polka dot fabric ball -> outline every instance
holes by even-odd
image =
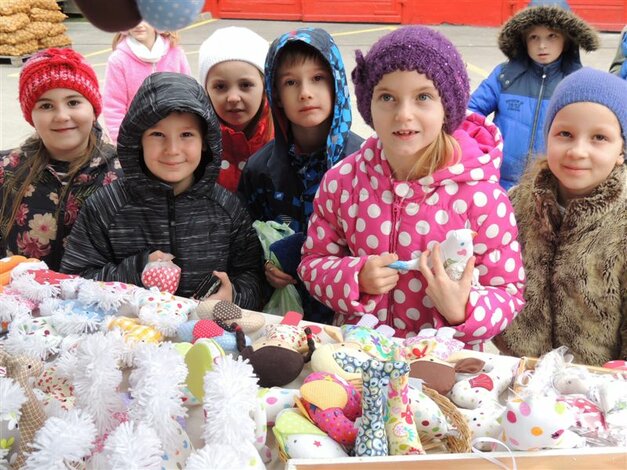
[[[181,29],[195,21],[201,11],[204,4],[204,0],[137,0],[137,7],[143,19],[159,31],[173,31]]]

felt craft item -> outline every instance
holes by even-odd
[[[448,394],[453,387],[456,379],[455,372],[469,373],[475,373],[481,370],[485,362],[475,358],[466,358],[459,361],[454,365],[447,363],[432,356],[428,356],[411,362],[410,367],[410,377],[421,379],[430,388],[443,395]]]
[[[175,31],[183,28],[194,22],[198,17],[201,12],[204,5],[204,0],[136,0],[137,7],[143,19],[159,31]]]
[[[455,329],[448,327],[443,327],[437,330],[429,328],[421,329],[416,336],[410,338],[406,338],[403,343],[405,347],[423,347],[423,340],[431,340],[435,341],[435,347],[429,351],[429,354],[443,361],[445,361],[453,354],[464,349],[464,342],[454,339]]]
[[[325,372],[333,374],[343,379],[357,387],[361,387],[361,373],[345,371],[338,360],[336,354],[341,353],[348,355],[361,362],[368,360],[371,356],[361,350],[357,344],[353,343],[345,343],[325,343],[317,346],[312,356],[311,365],[312,370],[316,372]]]
[[[202,338],[195,342],[195,344],[189,349],[185,355],[185,360],[188,370],[186,381],[187,386],[196,399],[200,401],[204,400],[204,379],[207,371],[213,370],[214,366],[226,355],[224,351],[217,342],[211,339]]]
[[[178,288],[181,275],[181,268],[172,262],[171,259],[165,259],[147,263],[142,272],[141,276],[141,280],[144,286],[149,289],[153,287],[157,288],[161,292],[166,292],[172,294],[174,294]]]
[[[361,395],[357,389],[344,380],[332,374],[321,372],[314,372],[305,379],[300,389],[301,399],[296,398],[296,403],[305,416],[309,417],[313,423],[337,442],[349,450],[353,448],[357,434],[357,429],[354,424],[356,419],[361,415]]]
[[[193,313],[200,319],[215,320],[218,324],[232,327],[235,322],[241,327],[244,333],[248,335],[257,331],[265,325],[265,319],[263,315],[257,312],[242,309],[231,302],[224,300],[218,300],[208,299],[200,302]]]
[[[142,18],[138,10],[137,5],[135,0],[110,0],[106,2],[95,2],[91,0],[75,0],[76,5],[78,6],[85,17],[92,25],[104,31],[112,33],[126,31],[134,27],[141,22]]]
[[[117,329],[121,330],[125,339],[132,344],[141,342],[146,343],[158,343],[162,341],[163,337],[161,333],[155,328],[141,324],[139,319],[124,317],[115,317],[110,320],[107,326],[109,330]]]
[[[305,363],[309,362],[316,347],[316,342],[320,342],[319,338],[311,332],[309,327],[302,328],[289,325],[271,324],[266,327],[266,336],[260,338],[250,346],[246,346],[243,332],[236,327],[236,332],[238,348],[242,357],[249,360],[256,374],[259,378],[259,385],[263,387],[283,386],[295,380],[303,369]]]
[[[150,292],[130,284],[114,281],[96,281],[83,279],[61,280],[61,296],[65,299],[76,299],[86,304],[94,306],[106,312],[110,315],[127,315],[127,311],[135,317],[138,313],[138,305],[136,310],[132,310],[130,306],[138,299],[148,296]]]
[[[273,426],[278,413],[284,409],[295,407],[295,400],[300,397],[300,389],[295,389],[279,387],[272,387],[270,388],[260,388],[258,395],[258,399],[263,405],[265,409],[267,424],[269,426]]]
[[[506,368],[500,367],[495,367],[490,373],[482,373],[470,378],[458,381],[453,387],[448,397],[459,407],[469,409],[474,409],[480,407],[484,403],[498,401],[501,393],[506,390],[512,381],[513,377],[512,371]]]
[[[408,395],[409,365],[406,361],[396,361],[392,363],[394,368],[390,373],[385,419],[385,427],[388,440],[389,455],[403,455],[424,454],[424,450],[422,446],[412,412]]]
[[[177,332],[178,328],[189,318],[189,314],[195,309],[198,303],[194,300],[181,297],[165,292],[159,292],[154,289],[148,291],[144,290],[145,295],[140,296],[138,302],[139,309],[138,316],[144,324],[149,325],[160,331],[163,336],[174,336]]]
[[[278,415],[273,430],[280,452],[284,454],[285,458],[294,459],[302,458],[305,459],[317,459],[347,457],[348,455],[340,445],[312,423],[300,412],[293,408],[282,410]]]
[[[46,418],[42,405],[33,393],[33,389],[30,381],[37,378],[43,371],[43,361],[26,356],[12,355],[0,348],[0,368],[6,369],[6,377],[11,378],[20,386],[26,397],[27,401],[23,403],[20,409],[21,413],[19,421],[19,426],[20,436],[17,451],[17,457],[15,461],[15,468],[21,468],[24,464],[32,442],[37,431],[44,425]]]
[[[215,322],[211,320],[201,320],[189,320],[178,327],[177,335],[180,340],[193,343],[202,338],[208,338],[216,341],[225,352],[234,353],[238,351],[236,334],[232,332],[227,331]],[[246,336],[244,336],[245,345],[251,345],[251,340]]]

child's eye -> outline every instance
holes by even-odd
[[[240,86],[242,89],[246,89],[251,88],[255,86],[254,83],[250,82],[242,82],[240,85]]]
[[[218,83],[220,84],[214,84],[213,87],[214,90],[221,91],[225,89],[226,88],[224,84]]]
[[[187,131],[180,134],[185,138],[194,137],[195,135],[195,133],[191,131]]]
[[[608,139],[607,137],[601,134],[597,134],[593,136],[593,140],[596,141],[607,141]]]
[[[560,131],[558,134],[559,137],[563,137],[568,138],[566,137],[571,137],[572,134],[568,131]]]
[[[315,75],[313,80],[316,82],[319,82],[324,80],[327,78],[322,74],[317,74],[319,75]]]
[[[52,104],[44,102],[45,103],[41,103],[38,107],[38,109],[45,110],[49,110],[53,108]]]
[[[385,93],[384,93],[379,96],[379,100],[380,100],[384,102],[390,102],[394,100],[393,96],[389,94]]]
[[[78,106],[82,104],[82,101],[77,99],[73,99],[67,102],[68,106],[73,107],[74,107]]]
[[[296,82],[295,80],[291,79],[286,79],[284,82],[284,86],[290,87],[295,86]]]
[[[420,101],[426,101],[434,98],[431,95],[427,93],[420,93],[417,98]]]
[[[162,132],[158,131],[151,131],[148,135],[148,136],[153,137],[162,137],[165,135]]]

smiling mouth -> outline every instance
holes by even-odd
[[[53,129],[53,132],[65,132],[76,129],[75,127],[70,127],[72,128],[65,128],[57,129]]]
[[[308,107],[301,108],[300,112],[307,112],[316,110],[320,109],[318,107],[310,106]]]
[[[243,109],[231,109],[226,112],[233,113],[240,113],[246,111]]]
[[[402,131],[397,131],[393,132],[393,136],[394,135],[402,137],[406,137],[418,134],[419,133],[418,131],[410,130],[400,130]]]

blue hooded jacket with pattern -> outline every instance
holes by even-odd
[[[300,28],[279,36],[270,46],[265,65],[265,88],[272,110],[275,128],[275,139],[263,147],[248,160],[240,181],[239,190],[245,201],[253,220],[286,222],[297,232],[304,232],[313,209],[312,202],[323,174],[337,162],[358,149],[363,139],[350,131],[352,119],[349,90],[343,61],[339,49],[331,37],[325,30],[317,28]],[[329,65],[333,77],[335,100],[331,125],[325,147],[309,155],[298,155],[291,140],[289,121],[273,96],[278,56],[283,47],[291,41],[301,41],[315,48]]]

